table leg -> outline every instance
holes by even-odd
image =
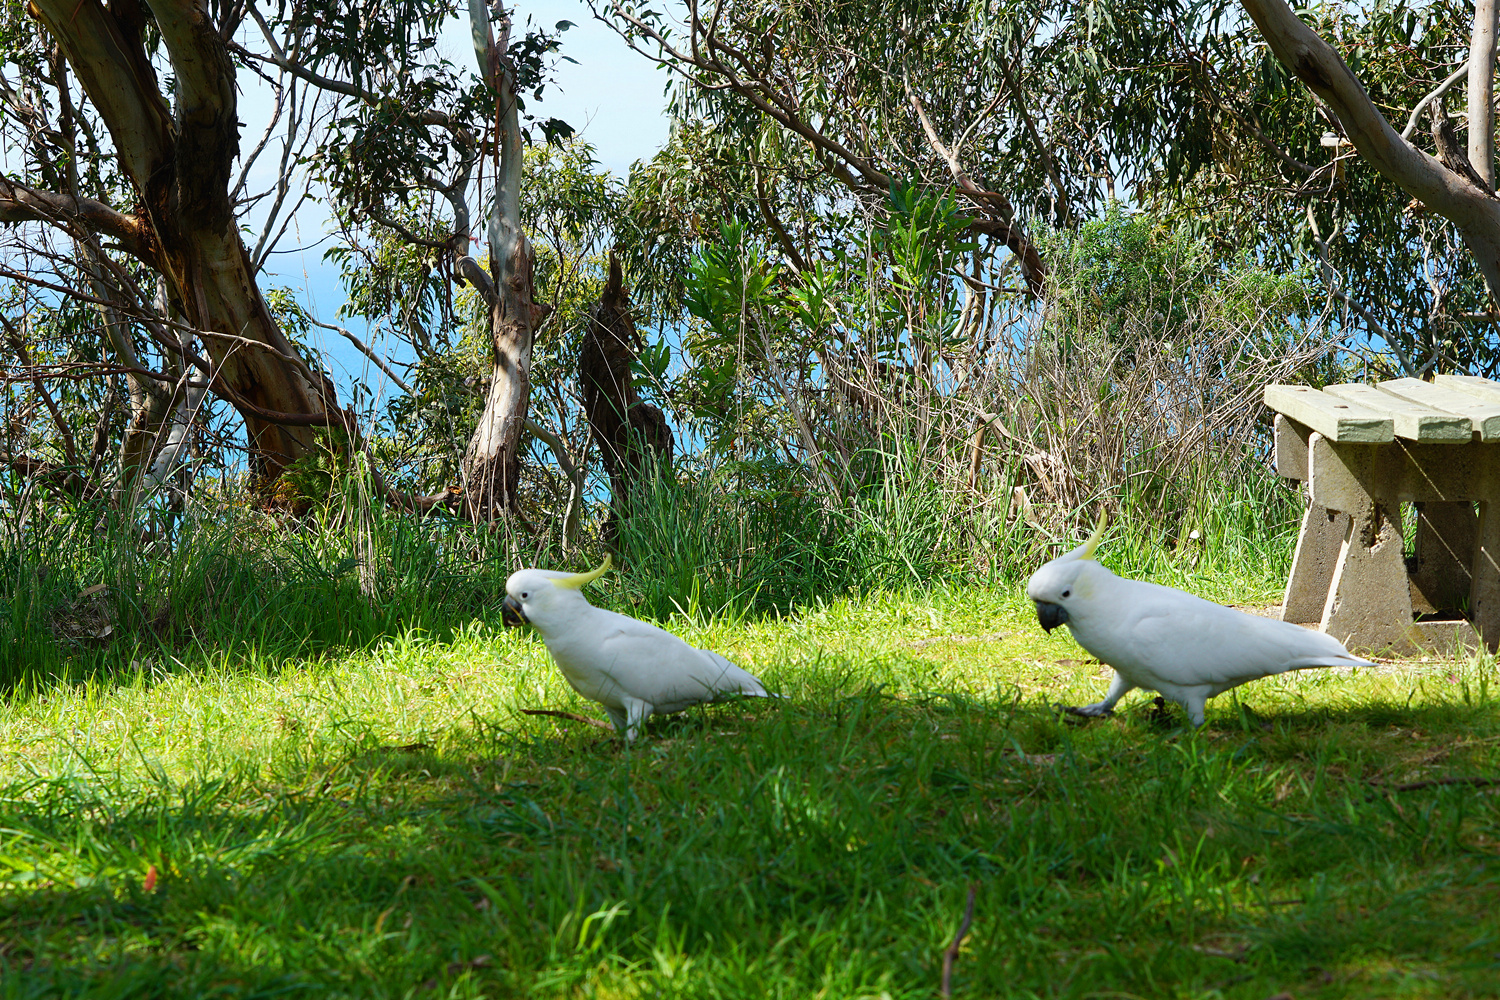
[[[1483,501],[1479,503],[1478,536],[1473,555],[1470,600],[1471,621],[1489,650],[1494,652],[1500,644],[1500,501]]]
[[[1348,533],[1349,514],[1332,511],[1310,501],[1302,522],[1290,575],[1284,595],[1282,620],[1300,624],[1313,623],[1321,620],[1344,541]]]
[[[1430,502],[1418,504],[1415,556],[1415,567],[1411,574],[1412,589],[1429,606],[1423,611],[1458,611],[1471,597],[1471,565],[1473,561],[1478,523],[1472,502]]]
[[[1321,630],[1344,642],[1350,649],[1405,654],[1415,651],[1412,606],[1404,556],[1404,544],[1399,505],[1368,502],[1350,513],[1349,529],[1343,541],[1321,620]]]

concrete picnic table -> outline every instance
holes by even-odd
[[[1471,376],[1439,375],[1431,382],[1406,377],[1377,383],[1336,385],[1319,390],[1305,386],[1268,385],[1264,403],[1275,412],[1275,463],[1279,475],[1308,483],[1308,502],[1285,595],[1282,619],[1321,628],[1355,650],[1402,655],[1457,652],[1483,644],[1493,652],[1500,643],[1500,389],[1500,382]],[[1416,505],[1415,552],[1407,557],[1401,504]]]

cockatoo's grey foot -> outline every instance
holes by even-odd
[[[1127,680],[1117,671],[1113,678],[1105,699],[1098,703],[1078,707],[1058,706],[1068,714],[1088,718],[1107,716],[1112,716],[1114,708],[1123,696],[1135,688],[1134,684]]]
[[[624,698],[624,713],[626,717],[625,734],[626,742],[633,742],[636,736],[653,710],[653,706],[649,703],[633,698]]]
[[[1205,711],[1206,698],[1198,696],[1189,696],[1183,704],[1193,728],[1199,728],[1203,726],[1206,720]]]

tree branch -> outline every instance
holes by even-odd
[[[780,220],[775,214],[770,202],[768,192],[758,163],[753,169],[756,192],[756,203],[763,218],[772,230],[787,257],[799,272],[805,272],[810,269],[807,262],[800,253]]]
[[[678,62],[721,77],[730,90],[747,100],[760,111],[805,139],[821,152],[835,157],[844,167],[844,174],[834,174],[853,189],[884,193],[892,185],[890,176],[836,141],[829,138],[779,105],[783,102],[774,103],[758,92],[758,88],[774,94],[768,84],[758,79],[748,82],[733,68],[711,54],[717,49],[740,62],[741,70],[747,70],[743,54],[711,34],[702,40],[709,46],[709,55],[696,53],[701,25],[695,16],[691,27],[696,54],[685,53],[668,42],[664,36],[644,21],[632,15],[615,3],[606,7],[609,13],[625,21]],[[632,44],[632,48],[659,63],[670,67],[695,85],[710,89],[718,89],[683,71],[680,66],[651,56]],[[857,180],[848,172],[850,168],[862,175],[863,181]]]
[[[471,257],[465,254],[456,256],[454,263],[455,272],[477,289],[488,307],[493,308],[498,300],[494,279]]]
[[[1438,100],[1455,84],[1466,77],[1468,72],[1469,62],[1465,61],[1437,86],[1417,103],[1413,108],[1407,123],[1400,136],[1404,140],[1409,140],[1418,125],[1422,112],[1434,101]]]
[[[1042,140],[1032,118],[1023,93],[1017,84],[1005,58],[1001,58],[998,64],[1022,121],[1037,150],[1044,171],[1055,191],[1058,216],[1059,221],[1065,226],[1071,224],[1071,215],[1066,193],[1049,150]],[[909,81],[905,81],[908,93],[912,93]]]
[[[368,358],[401,389],[409,395],[416,396],[414,390],[379,356],[366,344],[358,337],[345,328],[322,322],[308,316],[309,322],[318,327],[339,333],[347,339]]]
[[[139,191],[145,192],[151,179],[163,168],[170,169],[175,126],[138,32],[120,20],[113,8],[106,10],[98,0],[33,0],[30,6],[65,53],[75,75],[107,124],[123,168]]]
[[[195,223],[217,227],[229,223],[232,216],[229,185],[233,163],[239,154],[239,129],[234,67],[223,39],[212,24],[202,0],[147,0],[173,69],[176,136],[175,151],[179,207]]]
[[[156,249],[152,244],[150,229],[137,216],[124,214],[103,203],[89,199],[35,189],[0,175],[0,222],[11,223],[37,221],[54,225],[76,239],[87,233],[101,233],[117,241],[121,249],[154,268],[159,265]]]
[[[246,58],[274,65],[291,75],[323,90],[355,98],[367,104],[376,105],[381,101],[380,95],[351,84],[318,74],[288,57],[276,40],[269,26],[251,1],[247,6],[249,15],[255,20],[273,55],[267,56],[250,50],[231,42],[231,50]],[[427,109],[413,116],[419,123],[445,128],[453,128],[453,123],[449,116],[435,110]]]
[[[1045,279],[1045,268],[1036,247],[1018,224],[1014,222],[1014,208],[1003,195],[980,188],[963,170],[955,155],[942,143],[919,100],[908,84],[905,90],[929,143],[947,165],[956,185],[987,217],[985,224],[974,226],[982,231],[990,232],[1003,240],[1016,256],[1021,264],[1022,274],[1034,295],[1042,295]]]
[[[1500,198],[1477,187],[1401,137],[1393,130],[1340,56],[1293,13],[1283,0],[1240,0],[1280,62],[1289,69],[1332,109],[1343,129],[1363,158],[1389,179],[1453,223],[1476,259],[1492,296],[1500,302]]]
[[[72,431],[42,379],[37,369],[31,365],[26,341],[8,318],[0,313],[0,323],[7,329],[7,337],[23,368],[27,369],[31,375],[32,384],[52,418],[62,441],[65,460],[69,466],[76,466],[80,463],[75,441]]]

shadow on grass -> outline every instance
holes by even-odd
[[[1491,703],[1472,710],[1462,730],[1449,706],[1410,706],[1393,727],[1384,708],[1280,716],[1271,732],[1219,728],[1169,737],[1130,717],[1073,729],[1036,704],[938,696],[906,701],[873,689],[771,706],[747,701],[652,724],[650,737],[631,747],[555,720],[509,719],[446,733],[435,747],[385,747],[366,734],[333,753],[245,764],[223,778],[134,788],[104,778],[35,781],[2,790],[6,815],[0,858],[10,874],[0,895],[0,995],[270,996],[313,992],[355,996],[931,996],[970,884],[976,888],[975,918],[954,978],[956,996],[1218,995],[1259,1000],[1286,989],[1301,997],[1368,995],[1491,996],[1500,944],[1486,921],[1500,895],[1494,862],[1500,831],[1496,797],[1477,787],[1438,786],[1405,796],[1369,795],[1369,780],[1400,767],[1431,773],[1493,768],[1500,717]]]

